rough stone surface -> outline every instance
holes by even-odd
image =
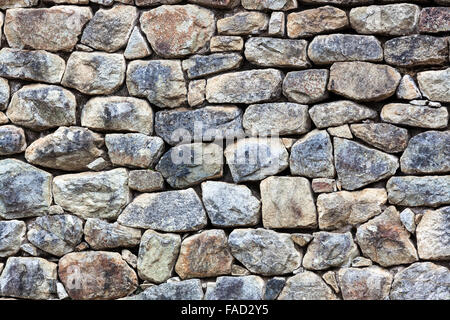
[[[123,297],[133,292],[137,287],[137,277],[135,271],[124,261],[119,253],[100,251],[86,251],[88,252],[70,253],[60,259],[58,265],[58,274],[70,297],[77,300],[96,300],[115,299]]]
[[[276,132],[281,135],[298,134],[306,133],[311,128],[311,123],[308,112],[308,106],[294,103],[266,103],[264,104],[258,104],[250,105],[245,111],[242,121],[243,126],[248,134],[255,136],[266,136],[273,132]]]
[[[0,110],[3,110],[7,108],[10,96],[10,87],[8,82],[9,81],[3,78],[0,78]],[[1,22],[0,25],[1,27]]]
[[[11,125],[0,126],[0,155],[4,156],[5,155],[10,155],[20,153],[22,153],[27,147],[25,134],[22,128]]]
[[[155,193],[142,194],[136,197],[122,212],[117,221],[122,225],[146,229],[150,229],[167,232],[185,232],[199,230],[206,226],[207,218],[200,199],[193,189],[188,189],[179,191],[170,191]]]
[[[285,16],[284,12],[272,12],[269,23],[268,31],[268,35],[278,37],[276,36],[281,37],[285,36],[285,28],[286,28],[285,24],[286,24],[285,20]]]
[[[15,220],[9,221],[0,221],[0,237],[1,241],[0,246],[0,257],[2,258],[12,256],[18,253],[20,249],[22,242],[25,242],[26,226],[23,221]]]
[[[256,225],[260,219],[260,211],[261,205],[259,200],[254,196],[248,187],[222,182],[208,181],[201,184],[202,194],[202,200],[212,225],[219,227],[227,227],[250,226]]]
[[[67,62],[67,66],[62,80],[62,84],[67,87],[73,88],[87,95],[105,94],[111,94],[123,84],[125,77],[125,70],[126,66],[124,57],[120,54],[112,54],[97,52],[73,52]]]
[[[180,189],[199,184],[204,180],[218,178],[223,175],[223,155],[222,147],[216,144],[192,143],[194,144],[183,144],[172,148],[163,155],[156,168],[164,177],[170,186]]]
[[[422,97],[422,95],[413,78],[409,75],[404,75],[401,80],[396,92],[396,94],[397,98],[402,99],[409,100],[418,99]]]
[[[450,76],[450,67],[444,70],[428,71],[419,72],[417,75],[417,80],[421,91],[424,96],[429,99],[435,101],[446,102],[450,102],[450,84],[448,80]],[[0,55],[1,57],[1,50]]]
[[[139,27],[135,26],[128,40],[126,48],[124,52],[124,57],[130,60],[144,58],[149,56],[152,54],[152,50],[142,34]]]
[[[28,228],[27,238],[33,245],[42,250],[55,256],[60,257],[70,252],[74,251],[75,247],[81,242],[83,233],[83,221],[79,218],[75,216],[66,214],[55,215],[39,217],[34,220]]]
[[[280,71],[273,69],[263,69],[259,70],[254,70],[223,74],[207,79],[206,98],[210,103],[246,103],[248,104],[262,102],[278,98],[281,94],[282,74]]]
[[[449,289],[450,281],[450,272],[448,268],[434,264],[430,262],[417,262],[406,268],[395,275],[390,294],[390,300],[446,300],[450,299],[450,293]]]
[[[149,102],[161,108],[172,108],[184,105],[187,101],[187,91],[180,60],[160,60],[142,61],[138,60],[129,63],[127,71],[126,83],[130,95],[134,96],[147,98]]]
[[[34,84],[25,86],[13,94],[6,114],[12,123],[38,131],[45,130],[54,127],[76,125],[76,109],[77,105],[75,96],[70,91],[58,86],[52,85]]]
[[[141,293],[135,296],[126,298],[132,300],[202,300],[204,295],[201,282],[199,279],[192,279],[188,280],[172,282],[167,282],[156,286],[152,286]]]
[[[262,300],[264,296],[264,291],[265,283],[262,278],[254,275],[248,275],[250,276],[234,277],[226,276],[218,277],[214,286],[207,289],[205,296],[205,300]]]
[[[262,220],[265,228],[313,228],[317,226],[317,215],[311,188],[310,183],[306,178],[300,177],[269,177],[262,181],[260,185],[262,208]]]
[[[78,41],[78,37],[81,33],[84,26],[92,17],[92,11],[89,7],[66,6],[56,6],[49,8],[25,9],[11,9],[6,12],[4,33],[11,48],[44,50],[51,51],[71,51]]]
[[[333,146],[329,135],[326,130],[313,130],[300,139],[291,147],[290,162],[290,170],[292,175],[298,175],[310,178],[333,178],[335,174],[335,171],[333,163]]]
[[[282,277],[273,277],[266,282],[266,286],[264,294],[264,300],[274,300],[277,298],[284,287],[286,283],[286,279]]]
[[[0,8],[3,9],[16,8],[27,7],[31,7],[37,5],[39,0],[3,0],[1,1],[0,2]]]
[[[449,7],[426,7],[421,10],[419,22],[419,32],[431,33],[446,32],[450,31],[450,11]]]
[[[340,287],[342,292],[343,300],[386,300],[389,296],[389,294],[393,277],[389,272],[381,268],[373,266],[375,267],[361,268],[346,268],[340,269],[338,274]]]
[[[27,163],[14,159],[5,159],[0,161],[0,217],[6,219],[14,219],[46,215],[52,202],[52,193],[51,189],[52,175]]]
[[[268,29],[269,17],[265,14],[260,12],[252,11],[242,11],[230,16],[217,20],[217,30],[219,34],[228,35],[238,35],[259,34],[263,32]]]
[[[260,229],[235,229],[230,234],[228,240],[229,246],[234,257],[244,265],[251,272],[263,275],[278,275],[290,273],[301,265],[302,253],[294,246],[294,242],[291,239],[289,234],[279,233],[270,230]]]
[[[389,266],[412,263],[418,260],[417,252],[410,238],[410,234],[406,230],[401,223],[400,216],[395,207],[392,206],[387,208],[384,212],[358,228],[356,235],[356,239],[364,255],[384,267]]]
[[[221,52],[236,51],[240,51],[242,50],[244,46],[244,42],[242,38],[243,37],[235,36],[215,36],[211,38],[210,43],[210,51],[213,52]]]
[[[242,56],[237,53],[215,53],[210,55],[197,55],[193,56],[189,59],[183,60],[182,65],[183,69],[187,74],[190,79],[200,78],[222,72],[239,68],[243,60]]]
[[[404,151],[407,146],[409,138],[408,130],[390,124],[376,123],[369,123],[365,124],[352,124],[350,127],[352,132],[356,137],[377,148],[389,153],[395,153]]]
[[[329,71],[326,69],[308,69],[310,70],[288,72],[283,81],[283,95],[290,101],[301,103],[313,103],[328,99],[327,82],[328,84]]]
[[[313,122],[319,128],[323,128],[339,126],[344,124],[358,122],[367,119],[375,118],[377,116],[377,112],[372,109],[348,100],[341,100],[339,101],[331,102],[315,105],[309,110],[309,113]]]
[[[77,171],[86,170],[88,164],[104,153],[100,148],[104,144],[104,140],[102,136],[86,128],[78,127],[72,127],[60,127],[53,133],[38,139],[28,146],[25,153],[25,157],[28,162],[45,167],[69,171]]]
[[[350,140],[338,138],[334,138],[334,155],[336,172],[343,188],[347,190],[354,190],[369,184],[389,177],[394,175],[399,167],[398,158],[380,151],[366,147],[359,143]]]
[[[277,174],[288,167],[288,152],[280,139],[258,138],[242,139],[230,145],[225,149],[224,154],[234,182],[237,183],[244,181],[256,181],[261,180],[268,176]]]
[[[418,106],[410,104],[394,103],[386,104],[381,111],[381,119],[386,122],[403,125],[422,128],[439,129],[445,128],[448,123],[448,111],[446,107],[437,108],[433,108],[425,106]]]
[[[140,18],[141,29],[146,34],[147,38],[153,49],[158,55],[169,58],[180,57],[196,53],[204,47],[213,35],[215,31],[214,14],[212,11],[195,5],[172,5],[170,6],[164,5],[143,13]]]
[[[128,188],[128,178],[126,169],[121,168],[108,171],[61,175],[53,179],[53,192],[55,203],[59,205],[65,210],[83,218],[115,219],[128,202],[130,196]]]
[[[129,172],[129,178],[128,185],[130,189],[135,190],[141,192],[148,192],[159,191],[164,189],[164,179],[161,173],[155,171],[149,170],[133,170]]]
[[[233,260],[233,257],[228,246],[226,234],[223,230],[216,230],[207,230],[187,238],[182,242],[179,255],[175,267],[176,272],[182,279],[200,277],[212,277],[222,275],[230,274]]]
[[[387,200],[387,194],[385,189],[377,188],[368,188],[360,191],[349,192],[343,191],[326,194],[320,194],[317,199],[317,207],[319,218],[319,227],[323,230],[329,230],[338,229],[347,225],[357,225],[365,222],[369,219],[379,214],[383,211],[383,206]]]
[[[303,267],[312,270],[324,270],[332,267],[349,266],[354,257],[358,256],[358,249],[353,240],[351,232],[343,233],[317,232],[313,234],[314,238],[308,246],[307,250],[303,258]]]
[[[350,99],[361,101],[379,101],[388,98],[394,94],[401,79],[401,75],[395,68],[385,65],[357,61],[355,62],[337,62],[332,65],[330,69],[330,78],[328,84],[328,90]]]
[[[450,242],[450,234],[448,231],[450,227],[450,221],[449,217],[450,213],[450,207],[448,206],[437,210],[430,210],[426,211],[417,227],[416,233],[418,252],[420,258],[426,260],[450,260],[450,248],[448,245]]]
[[[320,35],[315,37],[308,47],[308,57],[316,64],[330,64],[335,62],[352,61],[364,61],[379,62],[383,60],[383,49],[379,40],[373,36],[342,34],[334,34],[330,35]]]
[[[176,260],[180,250],[181,240],[181,236],[174,234],[165,234],[156,232],[152,230],[147,230],[143,235],[140,242],[138,259],[137,262],[137,269],[140,278],[151,282],[162,283],[171,277]]]
[[[193,107],[201,105],[204,103],[206,94],[206,82],[205,78],[200,80],[194,80],[189,82],[188,89],[188,94],[187,98],[189,106]]]
[[[310,271],[305,271],[287,279],[286,284],[284,288],[280,294],[277,300],[338,300],[338,297],[334,293],[332,289],[324,282],[320,276]]]
[[[110,249],[124,247],[133,247],[139,245],[141,238],[141,230],[123,226],[117,223],[110,223],[104,220],[96,218],[88,218],[84,226],[84,238],[91,248],[95,250]]]

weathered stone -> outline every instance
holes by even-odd
[[[205,296],[205,300],[262,300],[264,296],[265,281],[262,278],[254,275],[250,275],[248,276],[234,277],[226,276],[218,277],[215,284],[207,289]]]
[[[284,287],[286,283],[286,279],[282,277],[274,277],[270,279],[266,282],[266,283],[264,295],[264,300],[274,300],[277,298]]]
[[[338,300],[338,297],[334,293],[330,287],[324,282],[320,276],[312,272],[308,271],[305,271],[287,279],[286,284],[284,288],[280,294],[277,300]]]
[[[58,265],[58,274],[68,293],[71,298],[77,300],[98,300],[115,299],[123,297],[131,293],[137,288],[138,282],[135,271],[123,260],[120,254],[115,252],[95,251],[86,251],[88,252],[70,253],[60,259]]]
[[[298,7],[297,0],[241,0],[241,3],[244,8],[248,10],[266,10],[283,11],[287,11],[292,9],[296,9]]]
[[[390,300],[450,300],[450,292],[449,288],[450,284],[450,272],[448,268],[434,264],[430,262],[417,262],[406,268],[395,275],[390,294]]]
[[[46,252],[59,257],[73,251],[77,245],[81,242],[83,234],[83,222],[80,218],[66,214],[55,215],[39,217],[32,222],[28,229],[27,238],[36,247]]]
[[[394,103],[386,104],[381,111],[381,119],[386,122],[403,125],[423,128],[438,129],[447,127],[448,121],[448,111],[446,107],[437,108],[433,108],[425,106],[418,106],[410,104]]]
[[[70,91],[58,86],[52,85],[35,84],[24,86],[13,95],[7,111],[7,115],[11,122],[18,125],[38,131],[61,126],[68,126],[76,124],[76,107],[77,105],[75,97]]]
[[[38,4],[39,0],[0,0],[0,9],[18,8],[23,7],[30,7],[35,6]]]
[[[243,127],[245,128],[246,132],[253,136],[267,136],[276,131],[279,135],[302,134],[306,132],[310,129],[311,123],[308,112],[308,106],[294,103],[280,102],[282,103],[270,103],[250,105],[250,106],[246,108],[242,121]]]
[[[244,45],[244,41],[242,37],[236,36],[215,36],[211,38],[210,43],[210,51],[213,52],[221,52],[236,51],[240,51],[243,49]]]
[[[307,251],[303,258],[303,267],[312,270],[325,270],[332,267],[349,266],[354,257],[358,256],[358,248],[354,242],[350,232],[344,233],[315,232],[317,233],[313,233],[314,238],[308,246]]]
[[[384,267],[389,266],[412,263],[418,260],[417,252],[410,238],[410,235],[402,225],[399,214],[395,208],[392,206],[387,208],[384,212],[366,223],[358,227],[356,235],[357,242],[364,255]]]
[[[130,189],[135,190],[141,192],[148,192],[159,191],[164,188],[164,180],[162,175],[158,172],[150,170],[133,170],[129,172],[129,179],[128,184]]]
[[[362,257],[359,256],[359,257],[354,258],[351,265],[353,267],[368,267],[373,265],[372,261],[369,259]]]
[[[88,218],[84,227],[84,238],[91,248],[95,250],[110,249],[124,247],[133,247],[139,245],[141,238],[141,230],[123,226],[117,223],[109,223],[105,220],[94,218]]]
[[[54,298],[56,295],[57,271],[57,264],[53,263],[41,258],[23,257],[10,257],[7,261],[3,271],[0,277],[0,295],[3,296],[37,300],[44,300]]]
[[[73,213],[85,219],[90,218],[115,219],[128,202],[130,197],[127,183],[128,181],[127,171],[122,168],[101,172],[90,172],[75,174],[60,175],[54,178],[53,183],[53,192],[55,203],[59,205],[65,210]]]
[[[89,2],[89,0],[44,0],[42,1],[47,3],[62,4],[76,4],[81,5],[88,4]],[[96,1],[92,1],[90,2],[94,2]],[[105,0],[107,1],[109,0]]]
[[[385,42],[384,47],[384,52],[385,60],[388,64],[405,67],[413,67],[425,65],[439,65],[448,62],[449,53],[447,40],[444,38],[435,37],[426,35],[412,35],[392,39]]]
[[[162,60],[140,61],[131,61],[128,66],[126,82],[130,95],[141,97],[145,97],[153,104],[161,108],[172,108],[184,105],[187,101],[186,97],[187,91],[180,60]]]
[[[25,150],[27,145],[24,131],[22,128],[11,125],[0,126],[0,155],[9,155],[14,154],[21,153]]]
[[[176,260],[180,249],[181,241],[181,237],[176,234],[166,234],[158,233],[152,230],[147,230],[143,235],[140,244],[137,265],[138,274],[141,279],[157,283],[161,283],[164,282],[171,277]]]
[[[322,178],[314,178],[311,184],[313,192],[318,193],[327,193],[337,191],[336,179]]]
[[[400,4],[382,5],[376,5],[365,7],[352,8],[349,15],[351,27],[359,33],[368,34],[397,35],[403,35],[410,34],[415,32],[419,21],[420,9],[417,5],[405,3]]]
[[[163,155],[155,169],[160,172],[171,186],[179,189],[198,184],[205,180],[222,177],[223,173],[223,154],[222,147],[216,144],[193,143],[179,145],[172,148]]]
[[[273,38],[263,37],[253,37],[246,41],[244,54],[247,60],[251,63],[259,66],[270,67],[306,68],[310,66],[307,55],[307,41],[303,40],[293,40]]]
[[[190,79],[200,78],[218,73],[225,71],[239,68],[243,60],[242,56],[237,53],[216,53],[209,55],[196,55],[189,58],[190,59],[183,60],[182,65],[183,69],[187,74]]]
[[[9,123],[9,120],[5,114],[6,113],[0,112],[0,124],[3,124],[1,125]]]
[[[137,6],[154,6],[168,4],[175,4],[180,2],[183,0],[134,0],[134,1]],[[108,0],[99,0],[102,1],[110,1]],[[197,1],[201,1],[203,0],[199,0]],[[209,0],[204,0],[207,1]]]
[[[102,136],[85,128],[72,126],[74,127],[60,127],[53,133],[38,139],[28,146],[25,153],[25,157],[28,162],[45,167],[69,171],[76,171],[87,170],[86,166],[98,157],[102,155],[103,151],[99,148],[103,145],[104,141]]]
[[[132,252],[127,249],[123,249],[121,252],[122,259],[126,261],[133,269],[136,269],[137,267],[137,263],[138,257],[132,253]]]
[[[402,223],[406,230],[407,230],[411,233],[415,233],[416,228],[415,219],[415,214],[411,209],[407,208],[400,213],[400,219]]]
[[[260,70],[253,70],[229,73],[212,77],[207,80],[206,95],[206,99],[211,103],[244,103],[248,104],[262,102],[279,98],[281,94],[282,74],[279,70],[273,69],[264,69]]]
[[[136,7],[124,5],[117,5],[110,9],[106,9],[100,8],[89,22],[84,30],[81,40],[81,43],[98,50],[113,52],[118,50],[126,45],[134,26],[137,22],[138,16],[138,11]]]
[[[289,99],[287,100],[301,103],[312,103],[321,101],[328,98],[327,85],[329,75],[329,71],[326,69],[312,69],[308,70],[289,72],[283,80],[283,95]]]
[[[322,276],[323,280],[330,286],[333,288],[334,292],[339,293],[340,291],[338,283],[337,284],[336,273],[333,271],[327,271],[329,272],[325,272]]]
[[[239,137],[243,136],[242,119],[242,110],[234,106],[209,106],[198,109],[179,109],[157,112],[155,118],[155,130],[157,135],[161,137],[168,143],[172,145],[176,145],[180,142],[201,141],[205,142],[228,138]]]
[[[330,6],[325,6],[291,13],[287,17],[287,33],[289,38],[307,37],[326,32],[330,32],[340,30],[346,28],[349,24],[346,12],[340,9]]]
[[[110,166],[111,168],[111,163],[103,158],[101,157],[99,157],[87,165],[87,168],[90,170],[97,171],[101,171],[109,168]]]
[[[378,267],[374,266],[373,267],[363,268],[344,268],[339,270],[338,274],[340,287],[342,292],[343,300],[386,300],[389,296],[389,294],[393,277],[390,272]]]
[[[327,132],[332,136],[342,138],[349,139],[353,139],[353,137],[352,133],[348,124],[343,124],[343,125],[332,127],[327,128]]]
[[[67,66],[62,82],[64,86],[76,89],[82,93],[90,95],[103,94],[110,94],[117,90],[123,84],[125,77],[125,70],[126,66],[124,57],[120,54],[112,54],[97,52],[73,52],[68,59]]]
[[[201,282],[199,279],[191,279],[189,280],[179,281],[163,283],[162,285],[152,286],[141,293],[135,296],[125,298],[128,300],[202,300],[204,295]]]
[[[157,8],[142,13],[140,19],[141,29],[146,35],[154,51],[160,56],[168,58],[181,57],[196,53],[203,49],[207,44],[215,32],[214,13],[207,9],[194,5],[164,5]]]
[[[236,229],[231,232],[228,239],[229,246],[234,257],[238,260],[249,270],[253,273],[264,275],[277,275],[290,273],[301,265],[302,253],[294,246],[294,242],[291,239],[289,234],[279,233],[269,230],[259,228],[257,229]]]
[[[450,228],[450,207],[449,206],[434,210],[430,210],[426,211],[417,227],[416,235],[417,239],[417,244],[419,256],[421,259],[428,260],[450,260],[450,248],[448,244],[450,243],[450,233],[448,232]]]
[[[4,48],[0,50],[0,76],[14,79],[38,81],[49,83],[59,83],[63,76],[65,68],[65,61],[60,57],[58,55],[39,50],[40,51],[33,51],[8,48]]]
[[[167,232],[184,232],[200,230],[206,226],[207,222],[207,218],[200,199],[193,189],[175,191],[170,191],[155,193],[142,194],[136,197],[123,211],[117,220],[120,224],[128,226],[147,229],[152,229]]]
[[[407,100],[418,99],[422,97],[422,95],[419,89],[413,79],[410,75],[404,75],[401,80],[396,92],[396,93],[397,98]]]
[[[145,168],[153,167],[162,155],[164,148],[164,141],[159,137],[152,137],[139,133],[129,133],[127,134],[107,134],[105,137],[105,143],[108,150],[108,154],[111,161],[114,165],[123,166]]]
[[[25,242],[26,226],[23,221],[15,220],[9,221],[0,221],[0,240],[1,238],[0,247],[0,257],[2,258],[12,256],[18,253],[20,249],[21,243]]]
[[[239,5],[240,4],[240,0],[188,0],[188,2],[198,4],[203,6],[216,8],[219,9],[230,9],[235,7]],[[176,2],[180,2],[182,1],[172,0],[167,0],[173,2],[178,1]]]
[[[426,206],[437,207],[441,205],[450,204],[450,176],[425,176],[421,177],[413,176],[408,176],[404,177],[393,177],[388,181],[386,186],[388,193],[389,202],[396,205],[407,206]]]
[[[264,228],[313,228],[317,226],[317,215],[310,183],[306,178],[300,177],[268,177],[260,183],[262,210],[262,217]]]
[[[255,197],[247,186],[222,182],[208,181],[202,183],[202,200],[209,217],[211,221],[212,225],[220,227],[228,227],[249,226],[256,225],[260,219],[260,201]]]
[[[235,14],[218,20],[217,23],[217,29],[219,34],[228,35],[240,35],[259,34],[267,30],[269,22],[269,17],[265,14],[260,12],[252,11],[242,11]]]
[[[152,50],[142,34],[138,26],[135,26],[129,38],[126,48],[124,52],[124,57],[129,60],[144,58],[149,56],[152,54]]]
[[[450,172],[450,131],[426,131],[415,136],[410,140],[408,146],[404,152],[400,160],[401,171],[408,174],[414,174],[421,173],[425,174],[442,173]]]
[[[291,148],[290,165],[291,174],[303,176],[310,178],[333,178],[335,174],[335,171],[333,163],[333,148],[329,134],[324,130],[313,130],[297,141]]]
[[[9,102],[10,94],[10,89],[9,85],[8,80],[4,79],[5,78],[0,78],[0,110],[5,110],[7,107]],[[0,23],[0,27],[1,29],[1,25]]]
[[[359,5],[370,4],[374,2],[373,0],[302,0],[303,3],[312,4],[333,4],[345,6],[353,6]]]
[[[175,271],[182,279],[198,277],[212,277],[222,275],[231,274],[231,269],[233,258],[228,247],[226,233],[222,230],[207,230],[187,238],[182,242],[179,256],[175,266]]]
[[[401,152],[406,149],[409,138],[408,130],[390,124],[380,123],[368,123],[364,124],[353,124],[350,126],[352,132],[356,137],[377,148],[389,153],[394,153]]]
[[[316,64],[329,64],[341,61],[365,61],[378,62],[383,60],[383,49],[379,40],[373,36],[356,35],[348,34],[334,34],[330,35],[320,35],[315,37],[308,47],[308,57]]]
[[[425,71],[417,73],[417,80],[421,91],[424,96],[429,99],[434,101],[445,102],[450,102],[450,83],[448,80],[450,76],[450,68],[446,68],[448,69],[442,70]],[[1,51],[0,54],[1,57]]]
[[[317,208],[319,216],[319,227],[323,230],[329,230],[338,229],[348,225],[357,225],[365,222],[371,218],[381,213],[387,200],[387,194],[385,189],[368,188],[360,191],[349,192],[343,191],[326,194],[320,194],[317,199]]]
[[[427,33],[450,32],[450,7],[428,7],[426,8],[422,8],[420,15],[419,24],[419,31],[422,33]]]
[[[284,37],[285,35],[285,16],[284,12],[272,12],[269,22],[268,31],[268,35],[273,36]]]
[[[361,101],[379,101],[387,98],[395,94],[398,85],[401,79],[401,75],[396,69],[386,65],[375,64],[367,62],[362,62],[357,61],[353,62],[337,62],[332,65],[330,71],[330,76],[328,84],[328,90],[348,98]]]
[[[83,108],[81,115],[81,125],[94,130],[105,131],[115,131],[138,132],[150,135],[153,131],[153,112],[149,104],[144,100],[131,97],[125,97],[113,96],[111,97],[97,97],[89,100]]]
[[[46,255],[46,253],[38,248],[32,244],[28,242],[24,242],[20,247],[21,251],[23,251],[24,252],[26,256],[30,256],[37,257]]]
[[[280,139],[270,138],[247,138],[238,140],[237,142],[227,146],[224,152],[234,182],[237,183],[244,181],[256,181],[261,180],[268,176],[275,175],[288,167],[288,152]]]
[[[52,195],[51,188],[52,176],[48,173],[24,162],[14,159],[5,159],[0,161],[0,217],[7,219],[12,219],[46,215],[52,202]]]
[[[349,140],[334,137],[334,156],[336,172],[343,188],[347,190],[354,190],[377,181],[387,178],[395,174],[399,166],[398,158],[392,155],[373,149],[366,147],[359,143]]]
[[[189,106],[194,107],[203,104],[206,98],[206,79],[202,79],[200,80],[194,80],[189,82],[188,89],[188,94],[187,98]]]
[[[331,102],[315,105],[309,109],[310,116],[316,127],[321,128],[333,127],[342,125],[342,124],[358,122],[363,120],[377,117],[378,113],[374,110],[348,100],[341,100],[339,101]]]
[[[78,41],[78,37],[81,33],[85,25],[92,17],[92,10],[88,7],[66,6],[55,6],[50,8],[20,9],[15,9],[7,10],[5,20],[4,32],[10,47],[22,49],[32,49],[52,51],[72,51]]]

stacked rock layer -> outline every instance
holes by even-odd
[[[448,129],[450,93],[449,41],[450,1],[323,0],[0,0],[0,299],[311,299],[450,299],[450,133]]]

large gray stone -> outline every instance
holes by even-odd
[[[391,124],[383,123],[366,123],[362,124],[352,124],[350,127],[351,131],[356,137],[377,148],[389,153],[396,153],[401,152],[406,149],[409,138],[409,134],[407,129],[398,127]]]
[[[141,230],[120,225],[116,222],[110,223],[104,220],[95,218],[88,218],[84,226],[84,238],[91,248],[95,250],[110,249],[128,247],[135,247],[140,243],[141,237]]]
[[[267,30],[269,22],[269,17],[265,14],[261,12],[251,11],[241,11],[229,16],[217,20],[217,30],[219,34],[228,35],[251,35],[259,34]]]
[[[384,106],[381,111],[381,119],[386,122],[403,125],[423,128],[438,129],[442,129],[446,127],[448,123],[448,111],[446,107],[434,108],[426,106],[420,106],[409,104],[395,103],[391,103]]]
[[[338,300],[338,297],[334,293],[332,289],[324,282],[320,276],[310,271],[305,271],[287,279],[286,284],[284,288],[280,294],[277,300]]]
[[[21,244],[25,242],[26,226],[23,221],[15,220],[9,221],[0,221],[0,240],[1,238],[0,247],[0,257],[3,258],[15,255],[19,252]],[[1,275],[1,269],[0,272]]]
[[[156,286],[152,286],[141,293],[137,295],[131,297],[127,297],[126,299],[133,300],[202,300],[204,295],[202,288],[202,282],[198,279],[190,279],[190,280],[167,282]]]
[[[242,56],[238,53],[214,53],[210,55],[196,55],[189,58],[190,59],[183,60],[182,65],[183,69],[187,74],[190,79],[200,78],[204,77],[225,71],[236,69],[240,67],[243,60]]]
[[[254,275],[250,275],[248,276],[234,277],[226,276],[218,277],[214,285],[207,288],[205,296],[205,300],[263,300],[265,283],[262,278]]]
[[[324,100],[328,97],[327,84],[329,75],[329,71],[326,69],[308,69],[308,70],[288,72],[283,81],[283,95],[290,101],[301,103],[312,103]]]

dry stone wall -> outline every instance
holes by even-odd
[[[450,299],[450,133],[448,129],[450,93],[449,41],[450,1],[321,0],[0,0],[0,295],[1,299],[372,299]]]

